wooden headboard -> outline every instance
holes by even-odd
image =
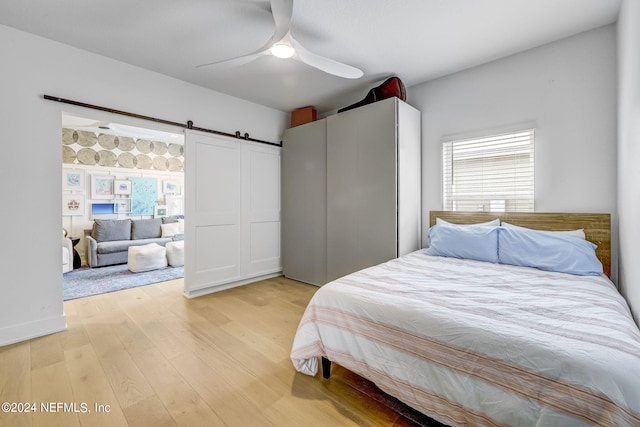
[[[507,212],[501,213],[489,212],[430,211],[430,226],[434,225],[437,217],[452,223],[465,224],[484,222],[498,218],[502,221],[516,225],[533,229],[554,231],[565,230],[584,229],[586,239],[597,244],[596,255],[603,264],[604,273],[609,277],[611,273],[611,221],[610,214],[586,213],[554,213],[532,212]]]

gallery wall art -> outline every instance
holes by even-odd
[[[131,204],[131,211],[130,215],[134,216],[141,215],[154,215],[156,205],[158,198],[157,178],[135,178],[133,177],[129,179],[132,183]]]
[[[184,215],[184,200],[183,196],[179,195],[165,195],[165,203],[167,207],[167,215]]]
[[[129,214],[131,211],[131,207],[132,203],[130,198],[116,198],[114,204],[114,213],[123,214]]]
[[[154,218],[156,218],[163,217],[168,215],[168,210],[166,205],[156,205],[154,209]]]
[[[85,214],[85,199],[84,195],[74,194],[63,194],[62,199],[62,212],[63,216],[79,216]]]
[[[114,194],[117,195],[130,195],[132,191],[132,184],[130,180],[125,180],[117,179],[115,180],[114,181]]]
[[[178,195],[182,193],[181,183],[179,181],[173,180],[165,180],[164,183],[163,189],[163,193],[167,194]]]
[[[112,199],[114,195],[114,177],[106,175],[91,175],[91,199]]]
[[[85,181],[85,174],[84,170],[74,169],[63,169],[63,178],[62,182],[63,186],[63,190],[68,191],[84,191]]]

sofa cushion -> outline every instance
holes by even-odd
[[[103,242],[123,240],[129,240],[131,237],[131,220],[129,219],[120,220],[106,219],[96,219],[95,218],[91,235],[97,242]]]
[[[116,241],[102,242],[98,243],[97,248],[97,253],[102,254],[112,253],[119,252],[127,251],[129,246],[131,246],[131,240],[119,240],[121,241]]]
[[[99,254],[107,254],[120,252],[124,252],[128,251],[128,248],[134,246],[139,246],[152,243],[156,243],[160,245],[164,245],[168,242],[173,240],[170,238],[155,238],[151,239],[128,240],[107,242],[98,243],[96,251]]]
[[[132,220],[131,239],[134,240],[154,238],[158,238],[161,237],[161,227],[162,221],[159,217],[155,219]]]
[[[184,215],[173,215],[169,216],[161,217],[162,223],[166,224],[171,223],[178,222],[178,219],[184,219]]]

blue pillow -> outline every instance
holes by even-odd
[[[498,263],[498,227],[494,226],[476,226],[470,227],[462,225],[444,224],[432,226],[429,232],[429,247],[425,253],[431,255],[460,258]]]
[[[560,234],[552,234],[541,231],[523,228],[510,228],[500,227],[498,233],[499,263],[537,268],[542,270],[568,273],[578,275],[599,275],[603,273],[603,268],[595,253],[596,245],[588,241],[576,237]]]
[[[436,225],[458,225],[467,227],[486,226],[500,226],[500,219],[496,218],[490,221],[478,223],[458,224],[449,222],[442,219],[438,217],[436,217]]]

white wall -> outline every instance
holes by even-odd
[[[0,345],[60,330],[65,326],[62,301],[62,279],[60,258],[61,190],[61,174],[62,162],[60,141],[61,113],[65,111],[77,115],[105,120],[116,120],[123,124],[178,132],[182,129],[162,127],[153,123],[120,116],[115,117],[42,99],[42,95],[46,94],[183,123],[191,119],[195,126],[231,132],[248,132],[252,137],[277,142],[289,120],[286,113],[254,104],[38,37],[0,25],[0,57],[3,63],[0,77],[0,117],[3,133],[0,177],[4,185],[0,186],[0,199],[6,203],[2,211],[3,229],[3,243],[0,247],[0,266],[2,273],[0,288]]]
[[[640,324],[640,244],[638,240],[640,236],[640,158],[640,50],[638,42],[640,41],[640,3],[636,0],[623,0],[618,22],[618,49],[619,65],[618,109],[619,113],[618,132],[618,202],[620,245],[620,262],[619,285],[631,307],[636,323]]]
[[[423,199],[423,224],[428,224],[428,211],[442,209],[442,161],[441,140],[446,135],[471,135],[503,130],[522,124],[535,123],[536,130],[535,165],[535,211],[606,212],[616,214],[617,205],[616,188],[616,30],[613,24],[480,66],[409,88],[407,101],[422,111]]]

